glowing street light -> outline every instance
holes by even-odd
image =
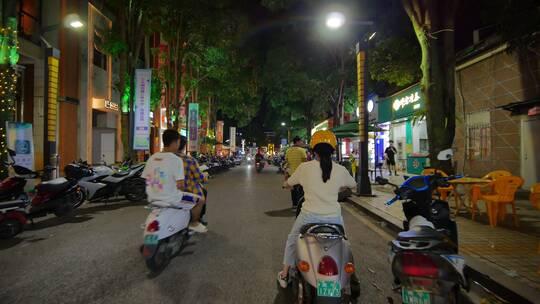
[[[64,26],[67,27],[75,29],[83,28],[84,24],[78,14],[68,14],[64,19]]]
[[[285,122],[281,122],[281,126],[286,126],[286,123]]]
[[[327,14],[326,19],[326,26],[331,29],[338,29],[342,27],[345,23],[346,19],[344,14],[340,12],[331,12]]]
[[[80,28],[84,25],[81,21],[78,20],[70,22],[69,26],[70,25],[73,28]]]

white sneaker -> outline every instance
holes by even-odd
[[[287,287],[289,283],[288,276],[284,278],[282,275],[282,271],[280,271],[277,276],[277,280],[281,288],[287,288]]]
[[[190,224],[189,229],[198,233],[206,233],[208,231],[207,227],[200,223],[197,223],[199,224],[193,226],[191,225]]]

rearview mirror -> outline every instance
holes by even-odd
[[[8,149],[8,154],[12,157],[16,156],[16,152],[10,149]]]
[[[440,152],[439,153],[437,157],[438,160],[443,160],[441,161],[447,160],[451,160],[453,156],[453,150],[451,149],[447,149]]]
[[[388,179],[378,176],[377,178],[376,176],[376,182],[381,185],[384,185],[388,184],[389,180],[388,182]]]

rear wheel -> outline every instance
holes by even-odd
[[[171,258],[166,241],[160,241],[156,250],[152,257],[151,257],[146,260],[146,264],[150,271],[154,273],[158,273],[162,271],[167,265],[169,263]]]
[[[23,230],[23,225],[18,221],[14,219],[9,219],[2,221],[0,224],[0,239],[5,239],[13,237],[19,233]]]
[[[292,284],[294,299],[294,304],[316,304],[316,298],[315,289],[308,283],[302,278],[301,274],[298,274],[298,277],[293,280]]]

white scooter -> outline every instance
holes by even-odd
[[[190,211],[196,204],[200,198],[199,196],[185,192],[182,201],[176,204],[170,204],[157,201],[151,203],[147,208],[151,210],[144,225],[142,254],[146,261],[147,266],[151,272],[157,273],[163,270],[172,258],[179,253],[189,238],[189,233],[188,226],[190,222]]]

